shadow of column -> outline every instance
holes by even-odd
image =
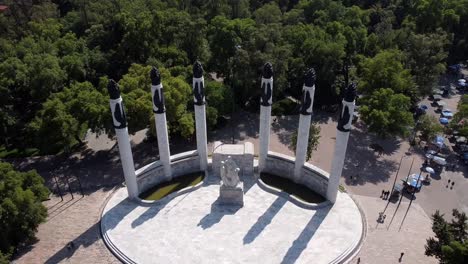
[[[284,264],[295,263],[304,250],[307,248],[307,245],[317,231],[321,224],[328,214],[332,206],[328,206],[325,208],[321,209],[314,214],[301,233],[297,239],[296,239],[288,250],[281,263]]]
[[[281,197],[277,197],[276,199],[264,213],[258,218],[256,223],[252,226],[244,237],[243,240],[243,245],[248,244],[254,241],[258,236],[271,222],[273,218],[281,209],[287,201],[287,200]]]

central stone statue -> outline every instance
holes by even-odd
[[[239,179],[238,173],[241,169],[237,167],[237,165],[229,155],[226,160],[221,162],[222,166],[221,167],[221,172],[220,172],[223,185],[225,185],[229,187],[236,187],[238,184],[240,180]]]
[[[242,184],[239,179],[238,172],[239,174],[240,169],[230,155],[227,159],[221,162],[222,165],[220,169],[220,174],[222,181],[220,189],[220,200],[221,204],[232,205],[243,206],[243,188]]]

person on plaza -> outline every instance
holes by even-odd
[[[399,262],[401,262],[404,255],[404,252],[401,252],[399,260]]]

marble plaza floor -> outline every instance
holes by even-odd
[[[143,205],[128,200],[126,188],[118,189],[109,200],[102,214],[101,227],[104,240],[110,249],[123,261],[129,263],[314,263],[338,263],[350,257],[359,246],[363,235],[363,224],[361,214],[353,200],[346,193],[339,193],[337,201],[333,206],[329,204],[316,210],[304,209],[284,198],[265,191],[256,183],[244,185],[244,206],[240,208],[219,205],[217,201],[220,185],[215,181],[206,180],[202,187],[174,198],[166,198],[155,204]]]

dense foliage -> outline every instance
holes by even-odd
[[[460,100],[457,107],[457,112],[450,123],[450,127],[455,130],[458,130],[459,134],[459,135],[463,136],[468,137],[468,95],[463,95]]]
[[[363,104],[370,106],[371,98],[385,89],[391,89],[395,98],[414,105],[421,97],[429,93],[448,63],[468,60],[468,0],[392,0],[378,1],[356,0],[228,0],[210,1],[178,0],[119,0],[109,1],[87,0],[51,0],[17,1],[2,1],[8,8],[0,13],[0,136],[7,148],[23,148],[35,146],[47,153],[65,149],[80,141],[85,130],[110,133],[105,84],[107,78],[117,79],[123,88],[131,131],[150,126],[151,115],[147,66],[157,66],[166,70],[163,83],[168,90],[168,117],[171,123],[171,132],[187,138],[194,132],[190,91],[192,63],[198,58],[204,65],[212,99],[208,104],[207,114],[210,128],[214,127],[219,116],[229,113],[230,100],[245,109],[258,109],[259,87],[259,70],[265,61],[272,61],[275,71],[274,101],[280,101],[289,96],[300,98],[303,72],[307,67],[315,67],[318,75],[315,107],[340,103],[339,94],[350,80],[358,80]],[[370,114],[364,119],[375,132],[381,133],[390,125],[379,120],[390,113],[388,109],[379,109],[379,113]],[[224,84],[215,84],[208,79],[212,75]],[[405,134],[401,127],[388,133]],[[398,113],[406,121],[407,108]]]
[[[468,219],[465,213],[459,211],[454,209],[452,214],[454,218],[451,222],[446,221],[443,216],[445,216],[438,211],[432,215],[433,224],[432,229],[436,236],[428,239],[425,248],[425,254],[429,256],[434,256],[439,260],[441,264],[463,264],[468,262]]]
[[[417,123],[416,128],[421,134],[421,139],[422,139],[428,142],[432,141],[436,136],[442,134],[444,130],[444,127],[440,124],[438,119],[436,117],[429,115],[423,115],[418,119]]]
[[[23,243],[34,238],[34,234],[39,224],[45,220],[47,213],[47,209],[40,203],[47,198],[49,193],[48,189],[43,185],[44,179],[38,175],[36,171],[20,172],[14,170],[11,164],[0,162],[0,263],[5,259],[9,258],[16,248]]]

